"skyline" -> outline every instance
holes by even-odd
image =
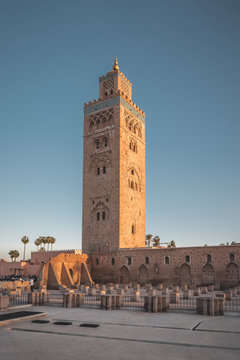
[[[83,104],[98,97],[98,78],[111,70],[116,55],[120,69],[133,85],[133,100],[146,113],[146,234],[160,235],[161,242],[175,241],[177,247],[184,246],[218,245],[223,242],[240,242],[239,207],[240,194],[239,187],[240,174],[239,159],[240,150],[239,137],[239,89],[240,77],[239,20],[240,4],[236,1],[150,1],[147,5],[142,1],[122,2],[117,11],[109,0],[99,4],[96,0],[90,5],[74,1],[43,1],[39,2],[23,1],[0,2],[0,34],[1,54],[0,65],[1,95],[0,99],[1,117],[1,131],[0,152],[1,174],[0,182],[1,194],[0,216],[2,220],[0,258],[9,259],[8,251],[15,248],[23,253],[21,238],[25,235],[31,239],[27,247],[27,258],[36,247],[32,244],[38,236],[53,236],[57,239],[53,249],[81,248],[82,194]]]

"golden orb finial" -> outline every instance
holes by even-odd
[[[113,70],[119,70],[118,62],[117,61],[117,57],[115,57],[114,65],[113,66]]]

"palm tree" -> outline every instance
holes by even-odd
[[[151,240],[153,236],[152,234],[148,234],[147,236],[146,234],[146,244],[149,248],[150,247],[151,241]]]
[[[57,240],[53,237],[51,237],[51,242],[50,240],[51,246],[51,252],[52,250],[52,246],[56,241]]]
[[[9,254],[12,262],[13,262],[14,255],[13,251],[14,253],[14,250],[10,250],[8,254]]]
[[[16,258],[19,257],[19,251],[17,250],[11,250],[9,253],[10,257],[13,259],[14,259],[15,262],[16,260]]]
[[[40,237],[38,238],[34,241],[34,243],[37,247],[37,251],[39,251],[39,247],[41,244],[42,243]]]
[[[156,247],[160,245],[160,238],[158,235],[154,237],[153,242],[154,246],[156,246]]]
[[[23,242],[24,246],[24,251],[23,260],[25,260],[26,249],[26,245],[29,241],[29,238],[26,236],[25,236],[20,240]]]
[[[173,239],[170,243],[170,247],[171,247],[175,248],[176,246],[175,241]]]
[[[44,250],[47,242],[47,238],[45,237],[41,237],[42,242],[44,245]]]

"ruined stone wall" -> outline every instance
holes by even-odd
[[[114,252],[102,253],[91,255],[92,269],[91,273],[94,281],[99,282],[131,282],[129,281],[144,283],[148,282],[157,283],[168,283],[179,285],[183,285],[187,284],[193,286],[204,284],[217,284],[218,286],[227,287],[231,285],[235,285],[239,280],[240,254],[240,245],[232,246],[215,246],[197,247],[175,248],[150,248],[120,249]]]

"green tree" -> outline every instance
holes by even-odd
[[[34,243],[37,247],[37,251],[39,251],[39,246],[40,246],[42,242],[41,243],[41,238],[40,237],[38,238],[34,241]]]
[[[153,239],[153,245],[157,247],[160,245],[160,238],[157,234]]]
[[[56,241],[57,240],[53,237],[51,237],[51,242],[50,240],[51,245],[51,249],[52,251],[52,246]]]
[[[43,246],[44,244],[44,248],[46,251],[46,248],[47,238],[45,237],[41,237],[42,241]]]
[[[14,250],[10,250],[8,254],[9,254],[10,257],[12,262],[13,262],[14,254]]]
[[[26,245],[29,241],[29,238],[26,236],[24,236],[21,240],[24,245],[24,251],[23,260],[25,260],[26,249]]]
[[[146,234],[146,244],[149,248],[151,244],[151,240],[153,236],[152,234],[148,234],[147,236]]]
[[[12,260],[13,262],[13,258],[15,262],[16,260],[16,258],[19,257],[19,251],[17,250],[10,250],[9,253],[10,257]]]

